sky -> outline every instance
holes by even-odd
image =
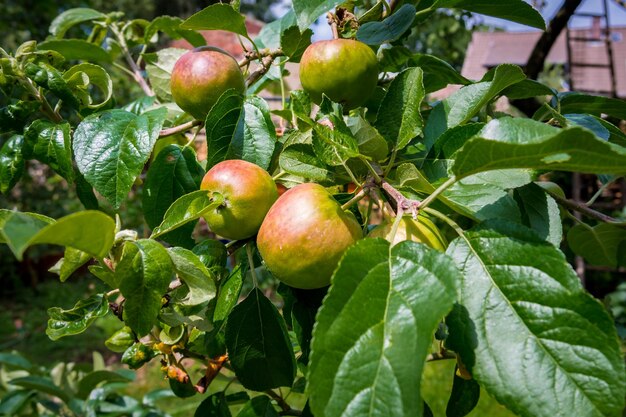
[[[509,31],[526,31],[537,30],[530,27],[486,16],[477,17],[487,24],[503,28]],[[610,22],[611,26],[626,26],[626,9],[620,7],[612,0],[607,0],[609,7]],[[313,38],[314,41],[332,38],[331,31],[325,19],[319,19],[317,23],[311,28],[315,31]],[[547,5],[541,12],[547,22],[556,13],[564,0],[546,0]],[[602,10],[602,4],[603,0],[584,0],[578,10],[580,12],[598,12]],[[589,26],[590,22],[589,18],[573,18],[571,24],[573,27],[582,27]],[[285,13],[287,9],[281,1],[275,11],[281,14]],[[525,0],[530,3],[531,1]]]

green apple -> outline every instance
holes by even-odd
[[[352,213],[342,210],[341,206],[323,186],[313,183],[308,183],[295,186],[280,197],[272,207],[265,218],[257,236],[257,246],[266,266],[275,277],[291,287],[302,289],[315,289],[329,285],[331,277],[341,257],[346,249],[362,237],[361,227]]]
[[[204,121],[208,113],[221,95],[228,89],[234,89],[243,94],[245,90],[245,83],[243,75],[236,60],[226,52],[218,48],[212,47],[201,47],[192,50],[182,55],[175,64],[171,76],[171,92],[174,100],[179,107],[197,119]]]
[[[420,214],[415,221],[411,216],[406,216],[401,219],[395,235],[392,240],[391,234],[393,226],[394,219],[386,220],[369,232],[368,237],[377,238],[383,238],[389,241],[393,245],[403,241],[409,240],[424,243],[429,246],[442,252],[446,250],[447,244],[445,239],[435,224],[427,217]]]
[[[223,204],[203,216],[212,232],[226,238],[236,240],[248,238],[256,234],[267,212],[278,197],[276,185],[271,177],[265,170],[254,164],[243,160],[227,160],[213,166],[205,175],[201,183],[201,189],[219,193],[223,196],[224,200]]]
[[[378,64],[376,56],[371,48],[362,42],[348,39],[335,39],[312,43],[305,51],[300,62],[300,79],[303,89],[310,94],[313,101],[320,104],[323,93],[333,101],[342,104],[346,110],[362,106],[374,91],[378,81]]]

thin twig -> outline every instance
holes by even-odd
[[[155,95],[154,91],[152,89],[147,83],[143,76],[141,71],[137,64],[130,54],[130,51],[123,35],[115,24],[110,26],[111,30],[116,37],[123,53],[125,59],[127,63],[133,74],[133,76],[142,89],[146,95],[151,97]]]
[[[448,351],[445,350],[441,352],[434,352],[428,355],[426,361],[433,361],[451,359],[455,359],[458,357],[455,353]]]
[[[354,204],[358,202],[364,198],[367,194],[368,192],[366,188],[363,188],[348,201],[341,206],[342,210],[346,210]]]
[[[275,400],[278,405],[282,410],[279,415],[283,415],[300,416],[302,411],[293,409],[284,399],[281,395],[278,394],[274,391],[270,389],[265,391],[271,398]]]
[[[195,120],[173,127],[164,129],[159,132],[159,137],[165,137],[184,132],[196,126],[203,124],[203,122],[199,120]]]
[[[254,52],[249,55],[257,58],[250,58],[255,59],[261,58],[260,61],[261,66],[249,75],[246,81],[246,85],[250,86],[263,76],[264,74],[268,72],[275,58],[285,55],[282,49],[277,49],[272,51],[268,50],[264,50],[258,53]],[[242,62],[246,62],[245,58]]]
[[[597,211],[585,205],[585,204],[566,199],[548,190],[545,190],[551,197],[555,199],[557,203],[567,208],[578,212],[590,218],[601,221],[607,223],[616,223],[621,224],[622,222],[617,219]]]
[[[437,188],[436,190],[420,203],[420,208],[422,208],[426,207],[440,195],[448,188],[453,185],[456,181],[456,178],[457,177],[453,176],[450,178]]]
[[[387,181],[383,180],[381,184],[381,188],[383,193],[387,199],[391,206],[394,211],[398,212],[401,208],[403,213],[406,212],[410,212],[414,218],[417,214],[420,206],[420,201],[407,198],[391,185]]]

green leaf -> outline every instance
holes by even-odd
[[[179,198],[168,208],[160,225],[153,229],[151,237],[153,239],[178,228],[190,222],[198,219],[205,213],[219,206],[223,203],[223,197],[217,193],[210,193],[206,190],[198,190],[185,195]]]
[[[202,179],[204,175],[204,171],[197,161],[195,152],[189,147],[183,147],[176,145],[169,145],[162,149],[151,164],[145,180],[142,201],[142,205],[146,222],[150,228],[155,228],[161,223],[167,210],[174,201],[188,193],[198,190]],[[172,244],[188,247],[193,245],[192,233],[195,225],[191,222],[170,234],[163,235],[162,239]]]
[[[233,309],[237,305],[243,284],[244,276],[240,266],[237,266],[229,276],[225,280],[220,283],[220,287],[217,298],[215,308],[213,314],[213,318],[214,322],[221,322],[227,319]]]
[[[37,45],[37,50],[50,50],[58,52],[67,60],[82,60],[96,62],[111,62],[111,56],[104,49],[99,46],[81,39],[50,39]]]
[[[35,121],[25,130],[24,135],[25,144],[23,150],[24,156],[28,159],[35,159],[43,163],[48,165],[64,178],[71,182],[73,180],[74,172],[72,164],[72,157],[70,127],[69,122],[63,122],[58,124],[45,120],[41,119]]]
[[[313,33],[309,28],[301,32],[299,28],[295,25],[288,28],[288,29],[281,33],[280,40],[280,44],[283,51],[286,56],[289,57],[290,62],[299,62],[301,57],[305,50],[311,43],[311,37]]]
[[[254,288],[244,301],[237,305],[230,314],[226,326],[226,341],[230,362],[240,382],[245,388],[257,391],[262,391],[283,386],[291,386],[294,380],[296,371],[295,359],[287,333],[285,324],[277,309],[263,294],[258,288]]]
[[[72,67],[63,74],[68,86],[80,101],[81,105],[90,109],[97,109],[106,105],[111,99],[113,95],[113,85],[112,80],[108,73],[100,66],[89,63],[82,63]],[[97,95],[98,101],[94,100],[94,86],[99,92]]]
[[[130,382],[132,379],[117,372],[105,370],[99,370],[97,371],[91,372],[83,377],[78,383],[78,391],[76,396],[82,399],[86,399],[92,391],[100,384],[104,382],[108,383],[111,382]]]
[[[194,417],[232,417],[226,400],[223,392],[219,392],[209,396],[201,402],[199,406],[194,413]]]
[[[468,122],[486,105],[502,91],[508,87],[522,81],[526,78],[520,67],[508,64],[498,66],[493,72],[493,77],[491,81],[485,81],[465,86],[435,106],[431,112],[425,128],[425,139],[428,149],[437,138],[448,129]]]
[[[212,239],[207,239],[198,244],[193,247],[192,252],[197,255],[201,262],[209,269],[220,268],[225,268],[227,264],[227,259],[228,257],[227,250],[224,244],[220,241]]]
[[[424,124],[420,112],[420,107],[425,95],[423,80],[423,71],[419,68],[409,68],[401,73],[392,81],[379,109],[375,126],[383,137],[397,149],[403,149],[412,139],[421,134]]]
[[[334,166],[342,165],[347,159],[359,156],[358,144],[356,140],[352,135],[348,128],[342,129],[339,125],[335,125],[335,129],[332,129],[327,126],[317,123],[313,128],[313,137],[312,141],[314,152],[323,163]],[[343,121],[333,120],[343,123]]]
[[[214,4],[196,13],[183,22],[180,27],[183,29],[204,30],[224,30],[236,33],[249,38],[245,24],[245,17],[235,10],[229,4]]]
[[[198,305],[209,301],[214,298],[216,294],[215,279],[213,275],[196,255],[192,251],[178,247],[173,248],[169,248],[168,252],[176,273],[180,279],[188,288],[189,292],[186,298],[181,300],[181,304],[188,306]]]
[[[22,151],[24,140],[23,136],[19,135],[13,135],[6,141],[0,149],[0,194],[5,194],[13,188],[22,177],[25,167],[25,163]]]
[[[496,221],[485,223],[452,242],[447,251],[464,273],[459,302],[447,320],[449,335],[446,341],[448,347],[459,353],[467,369],[484,389],[517,415],[530,417],[583,415],[590,416],[618,415],[623,410],[626,387],[624,364],[613,322],[601,304],[584,291],[578,278],[562,253],[552,245],[522,226]]]
[[[9,246],[17,258],[21,259],[24,251],[30,246],[38,244],[54,244],[73,248],[86,252],[95,257],[100,258],[106,255],[113,243],[115,228],[113,220],[104,213],[97,211],[88,211],[78,212],[64,217],[55,222],[51,219],[40,216],[34,216],[30,213],[22,213],[0,210],[0,213],[4,213],[4,220],[0,225],[0,235]]]
[[[32,398],[36,396],[36,391],[26,389],[24,390],[14,390],[7,393],[0,400],[0,415],[9,416],[15,416],[19,415],[21,410],[30,402]]]
[[[286,171],[287,173],[309,179],[319,183],[332,183],[334,176],[326,164],[322,163],[317,157],[311,145],[302,143],[296,143],[285,148],[281,153],[279,157],[279,164],[282,170]]]
[[[560,246],[563,236],[562,224],[559,207],[554,199],[547,194],[538,184],[531,183],[515,190],[515,196],[522,213],[523,224],[532,229],[541,237],[551,243],[556,247]]]
[[[281,40],[283,40],[283,34],[293,26],[297,26],[296,16],[292,8],[287,13],[280,18],[266,24],[262,28],[258,35],[254,40],[255,44],[260,48],[276,49],[281,47]],[[291,41],[285,38],[284,40],[291,42]],[[301,33],[305,33],[304,29]]]
[[[35,376],[26,376],[24,377],[17,378],[7,381],[9,385],[17,386],[41,392],[58,398],[66,403],[72,398],[65,390],[54,384],[54,383],[50,378]]]
[[[48,314],[50,318],[47,325],[46,333],[50,339],[54,341],[66,336],[76,335],[85,331],[97,318],[102,317],[108,313],[109,309],[109,304],[104,294],[96,294],[85,300],[79,300],[71,310],[64,310],[59,307],[53,307],[48,309]]]
[[[73,150],[79,171],[84,175],[85,179],[117,209],[125,199],[137,177],[141,172],[150,154],[161,129],[167,113],[166,108],[162,107],[139,115],[117,109],[109,110],[86,117],[78,126],[74,134]]]
[[[119,353],[124,351],[134,344],[135,338],[131,328],[127,326],[125,326],[114,333],[106,340],[105,339],[105,344],[111,351]]]
[[[562,114],[575,113],[588,113],[599,117],[604,114],[621,119],[626,120],[626,106],[623,100],[619,99],[601,96],[594,96],[577,93],[564,93],[559,96],[560,106],[560,111]]]
[[[118,289],[119,285],[119,277],[115,275],[115,273],[109,269],[109,268],[97,265],[91,265],[87,268],[92,274],[108,285],[111,289]]]
[[[237,130],[240,125],[239,120],[243,113],[243,105],[244,99],[242,95],[232,88],[223,93],[215,104],[208,113],[205,124],[207,147],[207,170],[226,159],[232,141],[237,133]]]
[[[152,349],[143,343],[137,342],[127,349],[124,352],[121,359],[121,363],[128,365],[132,369],[138,369],[155,357],[157,353]]]
[[[74,173],[75,179],[76,194],[78,198],[83,205],[87,210],[99,210],[99,202],[93,190],[93,188],[84,178],[82,174],[76,170]]]
[[[463,417],[469,414],[474,409],[478,402],[480,395],[480,387],[477,382],[473,379],[468,380],[455,374],[453,380],[452,390],[446,408],[446,417]]]
[[[448,63],[432,55],[424,54],[414,54],[410,60],[410,64],[421,68],[424,74],[423,81],[426,93],[431,93],[439,90],[450,84],[456,84],[467,85],[473,83],[463,76]]]
[[[437,4],[438,7],[445,8],[457,8],[503,19],[529,26],[545,31],[545,22],[541,14],[530,5],[522,0],[503,0],[496,2],[489,0],[440,0]]]
[[[172,262],[166,249],[157,242],[151,239],[143,239],[133,242],[127,242],[124,246],[124,253],[115,271],[116,275],[120,277],[119,289],[126,299],[123,311],[123,317],[126,324],[141,337],[149,333],[161,308],[161,299],[167,290],[173,274]]]
[[[420,393],[420,381],[426,357],[430,350],[434,332],[442,318],[451,309],[456,296],[456,286],[461,277],[451,260],[443,254],[418,243],[407,241],[390,248],[389,243],[381,239],[363,239],[348,249],[333,276],[331,287],[317,316],[317,323],[314,330],[308,378],[308,389],[312,413],[318,417],[345,415],[421,416],[423,405]]]
[[[332,10],[336,6],[342,3],[342,0],[293,0],[292,2],[299,28],[304,31],[321,16]]]
[[[268,396],[262,395],[253,398],[247,403],[244,406],[241,410],[237,415],[237,417],[279,417],[279,415],[272,405],[271,399]]]
[[[172,102],[173,100],[171,93],[170,83],[172,70],[177,60],[189,50],[184,49],[175,48],[165,48],[153,53],[143,54],[146,64],[146,70],[150,84],[158,98],[165,102]]]
[[[581,256],[588,262],[594,265],[600,265],[615,268],[619,265],[618,252],[621,243],[626,240],[626,231],[621,227],[614,225],[605,223],[601,223],[593,227],[583,223],[576,225],[570,229],[567,235],[567,241],[569,246],[575,254]]]
[[[73,26],[85,22],[106,20],[106,15],[93,9],[85,8],[74,8],[65,11],[57,16],[50,25],[49,30],[50,33],[58,38],[62,38],[67,30]]]
[[[153,36],[159,31],[161,31],[167,34],[170,39],[178,39],[183,38],[189,42],[193,47],[198,47],[206,45],[206,41],[201,34],[193,30],[183,29],[180,27],[183,22],[182,18],[169,16],[158,16],[146,27],[144,37],[145,43],[149,43]]]
[[[535,80],[526,79],[503,90],[501,94],[512,100],[529,98],[534,97],[543,96],[558,95],[557,91]]]
[[[390,43],[399,39],[412,25],[415,19],[416,9],[412,4],[405,3],[390,16],[381,21],[367,22],[360,26],[356,35],[357,40],[370,45],[379,45],[385,43]]]
[[[347,125],[357,141],[359,150],[360,153],[371,158],[375,161],[382,161],[386,159],[389,152],[389,148],[386,140],[366,119],[361,116],[351,117],[353,116],[347,118]]]
[[[74,95],[60,72],[55,68],[47,64],[41,63],[37,64],[29,63],[25,67],[25,74],[35,82],[39,86],[47,89],[72,108],[77,109],[80,107],[80,102]]]
[[[31,370],[33,366],[31,362],[19,354],[15,353],[0,353],[0,364],[7,366],[10,368],[14,368],[27,371]]]
[[[524,168],[581,172],[603,174],[622,174],[626,172],[626,149],[599,139],[591,132],[578,126],[565,129],[557,129],[530,119],[503,118],[494,120],[487,124],[477,136],[470,140],[457,152],[452,171],[459,178],[483,171],[510,168]]]
[[[255,164],[267,170],[269,167],[276,144],[276,136],[275,127],[272,121],[268,105],[263,99],[257,96],[250,96],[245,98],[243,105],[243,118],[239,119],[239,123],[243,125],[235,130],[235,134],[230,144],[226,158],[229,159],[242,159]],[[213,108],[207,118],[207,124],[212,115]]]

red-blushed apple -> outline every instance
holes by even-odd
[[[188,52],[181,56],[174,66],[171,76],[171,91],[173,99],[179,107],[197,119],[204,121],[209,111],[226,90],[233,89],[243,94],[245,90],[245,80],[236,60],[226,52],[218,48],[212,47],[199,47]]]
[[[378,64],[376,56],[372,49],[364,43],[355,40],[345,39],[335,39],[312,43],[305,51],[300,62],[300,79],[303,89],[310,94],[313,101],[320,104],[323,93],[333,101],[342,104],[346,110],[362,106],[374,91],[378,81]]]
[[[278,197],[276,185],[271,176],[262,168],[252,163],[242,160],[227,160],[214,165],[205,175],[201,184],[201,189],[219,193],[224,197],[224,203],[203,216],[212,232],[226,238],[236,240],[248,238],[256,234],[260,227],[267,212]]]
[[[329,285],[331,277],[341,257],[347,248],[362,237],[361,227],[352,213],[343,210],[340,205],[323,186],[313,183],[305,183],[294,187],[281,196],[271,208],[262,224],[257,237],[257,246],[266,266],[275,277],[291,287],[302,289],[315,289]]]

